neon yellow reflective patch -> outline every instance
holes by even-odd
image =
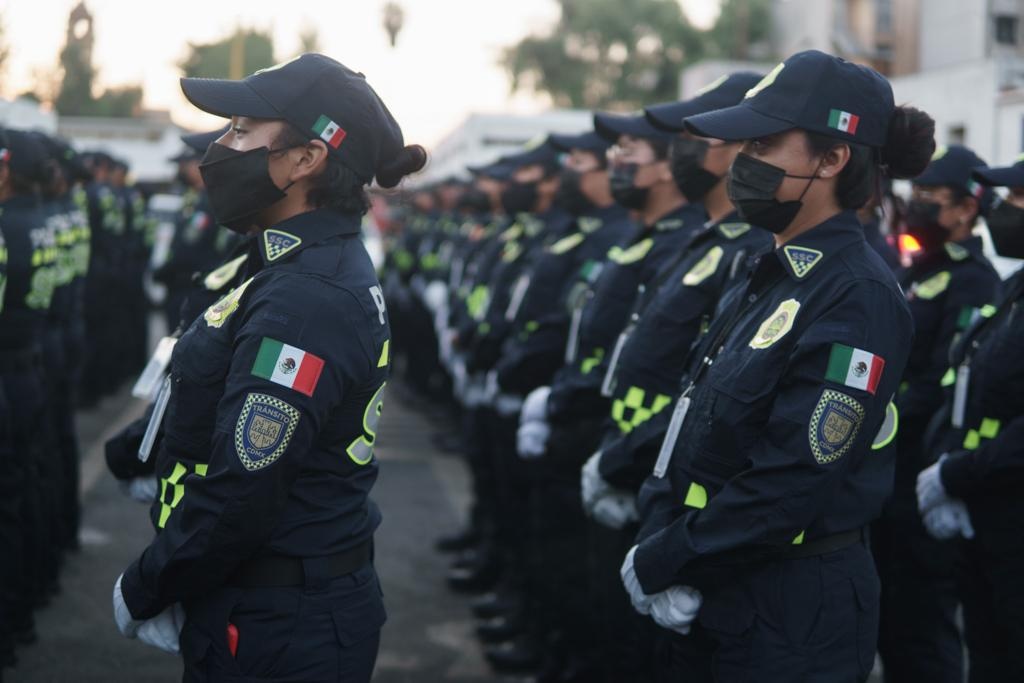
[[[803,543],[805,535],[805,531],[802,531],[792,542],[793,545],[799,545]]]
[[[550,254],[559,255],[567,253],[575,248],[584,241],[585,237],[582,232],[578,232],[561,239],[550,246],[547,250]]]
[[[617,246],[613,247],[608,254],[608,258],[612,261],[621,265],[628,265],[639,261],[646,257],[648,253],[654,245],[654,239],[649,237],[639,242],[624,250]]]
[[[749,232],[751,228],[750,224],[746,223],[723,223],[718,225],[719,232],[728,239],[735,239]]]
[[[898,433],[899,419],[898,407],[891,401],[886,408],[886,414],[883,423],[875,437],[871,446],[872,450],[879,450],[886,447],[894,440]]]
[[[367,464],[372,460],[374,452],[373,450],[380,418],[383,410],[383,393],[386,386],[386,381],[379,388],[371,398],[364,412],[363,421],[363,434],[351,443],[346,449],[346,453],[355,464],[362,466]]]
[[[999,432],[1001,424],[999,420],[988,418],[984,418],[979,429],[979,434],[981,438],[991,439],[996,437]]]
[[[940,159],[946,155],[948,151],[948,147],[944,145],[941,145],[936,147],[936,148],[931,159],[933,161]]]
[[[785,246],[783,249],[784,254],[794,273],[799,278],[804,278],[820,261],[824,256],[822,252],[814,249],[796,246]]]
[[[506,263],[511,263],[517,260],[524,250],[518,241],[511,241],[506,244],[501,254],[502,261]]]
[[[980,444],[980,436],[978,431],[972,429],[967,432],[963,444],[963,448],[970,450],[976,450]]]
[[[208,308],[204,314],[204,319],[209,327],[220,328],[229,317],[238,309],[240,300],[243,294],[254,278],[250,278],[227,294],[214,304]]]
[[[590,234],[595,232],[603,226],[603,219],[592,217],[582,217],[577,220],[577,225],[580,231],[585,234]]]
[[[692,481],[688,488],[684,503],[685,506],[692,507],[698,509],[702,509],[706,507],[708,499],[706,489],[702,486]]]
[[[207,274],[204,280],[204,287],[208,290],[215,291],[220,289],[228,283],[237,273],[239,269],[246,261],[248,256],[244,253],[243,255],[231,260]]]
[[[680,228],[684,225],[684,221],[681,219],[664,219],[655,223],[654,228],[658,231],[663,231],[674,230]]]
[[[720,246],[714,246],[687,272],[682,281],[685,286],[696,286],[715,273],[720,263],[724,253],[724,249]]]
[[[929,300],[933,299],[943,293],[948,287],[951,279],[951,275],[949,271],[943,271],[915,285],[912,289],[912,293],[920,299]]]
[[[998,312],[998,308],[993,305],[987,304],[982,306],[979,312],[982,317],[986,318],[990,318]]]
[[[948,242],[944,245],[947,253],[954,261],[962,261],[968,258],[970,254],[968,250],[960,245],[952,242]]]
[[[518,239],[523,235],[524,229],[519,223],[515,223],[499,235],[500,241],[505,242],[513,241]]]
[[[207,476],[209,465],[207,464],[196,464],[195,467],[195,472],[198,476],[203,477]]]
[[[781,62],[775,67],[757,84],[746,93],[744,99],[752,98],[765,89],[774,83],[778,75],[785,68],[785,63]]]
[[[780,303],[777,309],[765,320],[749,343],[750,348],[757,349],[766,349],[783,337],[791,330],[800,307],[800,302],[794,299],[789,299]]]
[[[696,91],[695,96],[699,96],[710,92],[716,89],[726,81],[728,77],[723,75],[702,87]]]
[[[604,349],[600,348],[596,348],[590,357],[583,360],[581,364],[581,373],[585,375],[590,373],[594,368],[600,364],[604,357]]]
[[[943,376],[940,382],[940,386],[945,387],[953,386],[956,381],[956,373],[953,368],[949,368]]]
[[[380,368],[386,367],[389,361],[389,349],[390,339],[385,340],[379,360],[378,359],[377,367]]]

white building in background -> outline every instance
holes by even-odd
[[[53,111],[45,110],[34,100],[27,98],[18,98],[12,101],[0,99],[0,127],[4,127],[25,130],[36,130],[51,134],[55,133],[58,127],[57,116]]]
[[[179,137],[185,131],[172,122],[167,112],[146,112],[138,117],[59,117],[57,133],[70,141],[77,150],[100,150],[127,161],[131,169],[131,174],[136,182],[155,183],[170,181],[176,173],[176,165],[168,160],[182,150],[184,146]]]
[[[428,165],[424,173],[416,178],[416,184],[427,184],[451,176],[468,177],[466,167],[480,165],[492,162],[501,156],[518,150],[524,145],[549,133],[577,133],[592,129],[592,112],[581,110],[553,110],[548,112],[534,115],[472,114],[437,144],[431,151]]]

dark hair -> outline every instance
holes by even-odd
[[[658,161],[660,161],[668,159],[671,143],[671,138],[642,138],[647,141],[653,150]]]
[[[848,142],[851,154],[850,159],[837,178],[836,198],[843,209],[859,209],[873,197],[880,199],[882,184],[885,180],[897,178],[909,179],[921,174],[930,161],[935,149],[934,133],[935,125],[932,117],[915,108],[902,106],[895,109],[890,120],[885,146],[879,149]],[[813,155],[822,155],[840,143],[833,137],[823,134],[805,131],[808,146]]]
[[[307,201],[317,208],[330,208],[349,213],[365,214],[369,208],[370,201],[365,188],[366,183],[336,157],[328,154],[326,170],[313,180],[313,185],[307,193]],[[426,151],[420,145],[411,145],[403,148],[395,158],[384,164],[376,172],[377,184],[384,188],[391,188],[397,185],[403,177],[419,170],[427,163]],[[306,144],[312,139],[287,122],[274,144],[274,148],[296,147]]]

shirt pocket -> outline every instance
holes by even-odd
[[[164,424],[165,437],[188,447],[203,448],[208,447],[214,426],[218,403],[224,392],[224,382],[231,365],[232,349],[228,344],[208,334],[199,327],[195,327],[184,336],[175,349],[171,372],[172,388]]]

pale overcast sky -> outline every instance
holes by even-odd
[[[381,22],[385,0],[300,0],[228,2],[217,0],[86,0],[95,22],[94,62],[99,71],[99,86],[144,83],[146,107],[170,110],[176,122],[196,129],[216,127],[218,120],[195,111],[179,93],[177,63],[186,53],[186,42],[208,42],[222,38],[238,25],[272,30],[277,58],[283,60],[297,54],[299,33],[308,25],[318,28],[322,51],[355,69],[363,72],[401,124],[407,140],[432,145],[472,112],[534,112],[548,106],[544,99],[524,95],[510,96],[507,78],[496,62],[501,49],[527,34],[543,29],[558,17],[555,0],[399,0],[406,14],[396,49],[391,48]],[[5,97],[32,88],[35,71],[55,68],[65,37],[67,15],[78,0],[0,0],[0,16],[11,53],[3,80]],[[679,0],[695,23],[706,26],[717,13],[718,0]]]

